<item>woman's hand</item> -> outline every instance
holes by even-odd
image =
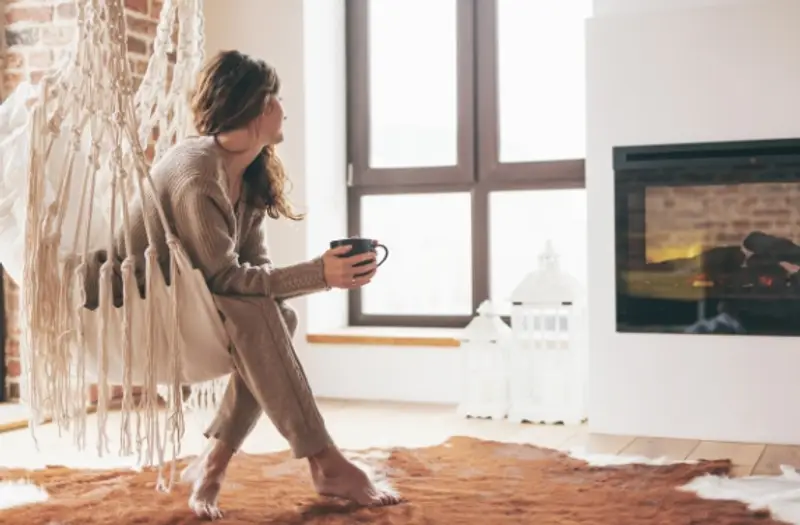
[[[348,289],[358,288],[370,282],[374,276],[377,268],[376,261],[376,253],[368,252],[347,257],[342,257],[353,248],[349,244],[328,249],[322,256],[325,280],[328,286],[337,288]],[[355,264],[367,262],[359,267]]]

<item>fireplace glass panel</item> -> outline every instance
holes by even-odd
[[[737,149],[727,143],[725,159],[703,157],[703,149],[720,152],[711,145],[697,146],[693,159],[667,151],[654,162],[630,163],[636,166],[626,169],[618,161],[615,183],[616,204],[617,330],[621,332],[750,335],[800,335],[800,146],[796,158],[782,150],[768,154],[736,154]]]

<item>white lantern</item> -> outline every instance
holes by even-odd
[[[502,419],[506,416],[509,405],[509,397],[508,380],[509,376],[508,363],[511,341],[511,330],[502,320],[491,302],[487,300],[482,303],[477,311],[477,315],[463,331],[460,348],[462,363],[462,388],[461,401],[457,409],[459,415],[467,417]]]
[[[511,326],[513,334],[513,344],[510,357],[510,395],[509,420],[520,422],[577,424],[586,418],[585,396],[587,376],[586,300],[585,289],[578,279],[561,270],[558,256],[549,240],[539,258],[539,268],[525,277],[511,295],[512,309]]]

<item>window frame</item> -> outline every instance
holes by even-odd
[[[346,0],[347,124],[347,156],[348,160],[347,217],[348,234],[355,237],[361,230],[361,197],[366,195],[415,194],[455,192],[471,193],[472,271],[472,312],[490,295],[490,239],[489,194],[495,191],[512,191],[585,188],[585,159],[532,162],[501,163],[499,159],[499,126],[497,38],[497,0],[457,0],[457,28],[458,158],[456,167],[375,168],[369,167],[370,145],[370,115],[368,21],[369,0]],[[348,321],[351,326],[400,326],[462,328],[471,320],[473,316],[389,315],[364,314],[360,290],[351,290],[348,299]]]

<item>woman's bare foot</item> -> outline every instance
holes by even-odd
[[[312,477],[316,490],[319,495],[343,498],[364,506],[382,506],[399,504],[401,500],[400,496],[390,487],[380,487],[370,479],[365,472],[346,458],[333,446],[320,454],[309,459]]]
[[[181,476],[183,482],[192,484],[192,491],[189,501],[189,506],[196,515],[202,519],[214,520],[221,519],[223,515],[218,505],[218,498],[228,465],[233,453],[219,441],[214,440],[206,451],[184,470]]]

